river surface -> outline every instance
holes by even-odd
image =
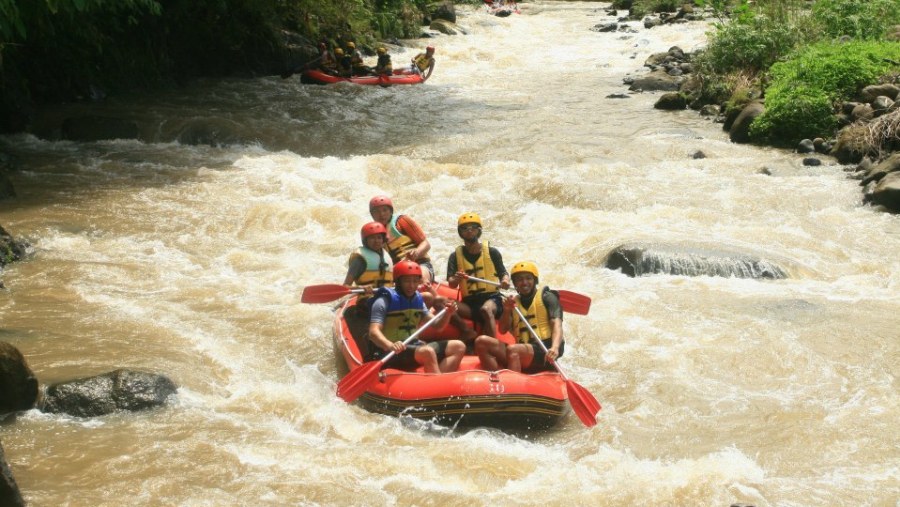
[[[7,289],[0,292],[0,338],[20,348],[43,385],[124,367],[165,373],[180,385],[178,394],[165,409],[85,420],[31,411],[0,427],[0,439],[29,506],[396,505],[625,505],[894,506],[900,497],[900,340],[900,218],[862,206],[860,187],[829,159],[821,167],[805,168],[795,153],[731,144],[720,126],[690,111],[662,113],[652,108],[658,93],[611,99],[648,56],[677,45],[690,52],[705,43],[705,27],[698,23],[602,34],[588,29],[613,20],[598,3],[542,2],[522,4],[522,13],[502,19],[461,7],[459,21],[470,33],[435,38],[437,69],[425,85],[394,88],[302,85],[297,77],[199,82],[179,91],[70,107],[53,114],[113,114],[137,121],[144,141],[73,143],[18,136],[0,139],[23,167],[11,176],[20,197],[0,204],[0,224],[34,245],[35,255],[2,273]],[[445,279],[446,258],[457,244],[455,217],[470,210],[483,216],[486,238],[500,249],[508,266],[524,258],[537,261],[543,282],[593,297],[590,315],[565,317],[567,373],[603,403],[598,426],[587,430],[573,414],[554,430],[515,436],[484,428],[460,433],[426,423],[371,414],[334,396],[337,374],[330,343],[332,305],[303,305],[298,298],[306,284],[341,283],[371,196],[383,193],[421,223],[430,237],[439,279]],[[634,242],[732,250],[779,261],[791,275],[784,281],[661,275],[632,278],[603,267],[605,255],[618,244]],[[395,63],[407,62],[418,48],[392,50]],[[189,144],[199,136],[219,143]]]

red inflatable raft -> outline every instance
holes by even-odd
[[[430,76],[433,69],[433,65],[426,69],[424,73],[416,73],[404,68],[395,70],[393,75],[387,76],[382,75],[378,76],[363,76],[343,77],[330,74],[314,69],[306,70],[302,72],[301,77],[302,82],[309,84],[329,84],[341,82],[348,82],[363,85],[371,85],[388,86],[402,84],[419,84],[425,82]]]
[[[442,424],[465,426],[486,426],[504,429],[544,429],[556,425],[570,410],[565,382],[556,371],[526,374],[505,370],[491,372],[483,370],[477,356],[466,354],[458,371],[444,374],[427,374],[420,368],[416,371],[384,369],[358,400],[361,406],[376,413],[433,420]],[[343,313],[355,303],[354,295],[336,313],[333,329],[334,348],[339,369],[343,375],[357,368],[365,362],[360,352],[360,344],[352,336]],[[423,333],[424,340],[458,338],[458,330],[449,324],[442,329],[434,330],[430,329]],[[443,284],[438,289],[440,296],[456,297],[457,291]],[[513,337],[507,334],[500,338],[513,344]]]

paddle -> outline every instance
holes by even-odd
[[[352,293],[361,293],[365,292],[365,288],[350,288],[343,285],[335,284],[323,284],[321,285],[314,285],[305,287],[302,293],[301,302],[306,303],[324,303],[333,301]]]
[[[355,400],[364,393],[369,386],[376,380],[382,367],[396,352],[392,351],[379,360],[370,361],[362,365],[349,373],[337,383],[337,395],[345,401],[349,403]],[[424,325],[402,342],[405,346],[415,339],[426,329],[440,320],[446,312],[448,308],[444,308]]]
[[[566,290],[554,290],[558,293],[561,305],[564,311],[580,315],[588,315],[591,303],[591,298],[587,296],[574,292]],[[500,283],[471,276],[466,275],[467,279],[499,287]]]
[[[576,414],[585,426],[591,427],[597,424],[596,415],[599,411],[601,407],[599,403],[596,399],[590,392],[580,385],[568,378],[556,361],[550,361],[566,384],[567,392],[570,405]],[[526,326],[531,334],[546,354],[549,351],[532,327],[519,308],[516,305],[515,310],[521,320]]]

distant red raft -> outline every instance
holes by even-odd
[[[349,82],[362,85],[371,85],[386,86],[397,85],[420,84],[426,81],[430,76],[433,69],[433,64],[422,74],[412,72],[407,69],[401,69],[395,70],[393,75],[389,76],[362,76],[344,77],[332,75],[318,70],[309,70],[303,71],[301,78],[302,82],[309,84],[329,84],[341,82]]]
[[[384,368],[377,379],[357,401],[363,408],[376,413],[433,420],[448,425],[493,427],[505,430],[523,429],[528,430],[549,428],[556,425],[570,412],[566,385],[557,372],[550,371],[533,374],[524,374],[505,369],[493,372],[483,370],[477,356],[465,355],[458,372],[439,374],[427,374],[420,366],[415,372]],[[344,311],[356,302],[353,295],[336,313],[333,330],[333,342],[338,368],[342,375],[359,367],[364,363],[360,353],[360,346],[366,343],[364,338],[354,339],[344,318]],[[458,330],[448,324],[444,329],[426,331],[426,339],[458,337]],[[439,295],[454,298],[458,292],[442,283],[438,288]],[[506,333],[500,338],[509,343],[513,342],[513,337]]]

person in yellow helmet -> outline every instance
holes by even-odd
[[[375,74],[381,76],[389,76],[393,74],[393,68],[390,55],[385,47],[379,47],[377,50],[378,59],[375,68]]]
[[[372,75],[373,73],[371,68],[365,65],[362,54],[356,47],[355,43],[349,40],[346,44],[346,54],[350,57],[351,73],[354,76]]]
[[[344,77],[350,77],[352,67],[350,61],[350,56],[345,54],[344,50],[338,46],[334,51],[336,63],[336,67],[337,75]]]
[[[492,337],[496,337],[496,319],[501,316],[503,300],[499,290],[509,288],[510,284],[509,274],[503,264],[502,256],[499,250],[490,246],[487,241],[481,241],[482,231],[482,221],[479,215],[472,213],[463,213],[458,219],[457,232],[464,242],[449,256],[447,268],[448,284],[454,288],[460,287],[462,299],[458,312],[460,317],[469,318],[480,325],[482,334]],[[464,340],[474,339],[474,331],[466,327],[463,331]],[[471,280],[466,275],[496,283],[497,285]],[[460,326],[459,321],[454,320],[455,325]]]
[[[538,268],[533,262],[523,261],[515,264],[511,271],[512,281],[517,293],[506,297],[503,302],[503,310],[498,322],[498,328],[501,333],[511,332],[516,339],[516,343],[508,346],[495,338],[483,335],[475,339],[475,350],[485,370],[492,371],[505,367],[513,371],[532,373],[554,368],[551,363],[563,355],[564,351],[563,329],[562,324],[563,314],[558,295],[546,286],[540,286]],[[532,331],[541,339],[544,347],[537,343]],[[521,315],[527,319],[527,323],[521,319]]]

